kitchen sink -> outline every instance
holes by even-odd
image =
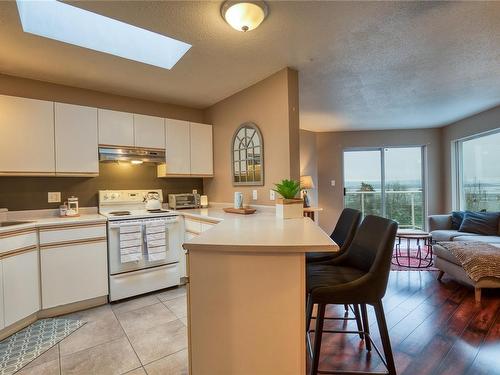
[[[0,227],[5,227],[19,225],[24,224],[33,223],[33,221],[0,221]]]

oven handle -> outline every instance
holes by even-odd
[[[109,228],[112,229],[118,229],[121,227],[139,226],[143,226],[143,222],[131,222],[129,223],[108,223]]]

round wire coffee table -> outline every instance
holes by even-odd
[[[397,232],[395,250],[392,260],[392,264],[408,268],[427,268],[432,266],[433,262],[432,243],[432,236],[427,232],[419,230],[401,230]],[[411,245],[412,239],[416,241],[417,248],[416,254],[411,255]],[[403,255],[402,244],[406,239],[406,255]],[[412,265],[412,260],[416,261]]]

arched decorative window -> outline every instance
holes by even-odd
[[[264,153],[262,136],[260,131],[254,123],[248,122],[241,125],[234,134],[231,147],[232,159],[232,165],[233,185],[264,185],[264,170],[263,157]]]

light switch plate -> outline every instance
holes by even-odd
[[[274,190],[270,190],[270,200],[274,201],[275,199],[275,192]]]
[[[335,180],[331,180],[331,186],[334,187],[336,183]]]
[[[258,199],[258,195],[257,190],[253,190],[252,193],[252,198],[253,200],[257,200]]]
[[[61,193],[59,192],[48,192],[48,203],[57,203],[61,202]]]

